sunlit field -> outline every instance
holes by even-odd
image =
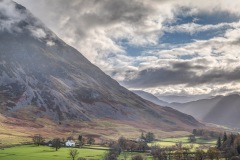
[[[176,138],[165,138],[158,141],[155,141],[147,145],[152,146],[156,145],[164,148],[165,147],[171,147],[177,145],[175,144],[181,142],[183,146],[184,147],[191,148],[191,151],[194,151],[199,148],[199,149],[203,149],[205,150],[210,147],[216,145],[216,139],[205,139],[201,137],[196,137],[196,142],[193,143],[189,142],[189,138],[187,137],[180,137]]]
[[[72,158],[70,157],[69,156],[69,152],[70,148],[61,148],[57,151],[53,148],[46,146],[25,145],[21,146],[18,146],[10,148],[7,148],[0,150],[0,159],[3,160],[41,160],[45,159],[50,160],[68,160]],[[190,143],[188,137],[181,137],[177,138],[167,138],[156,141],[153,142],[148,144],[150,146],[157,145],[161,147],[168,147],[175,146],[177,142],[178,143],[182,141],[183,147],[193,147],[190,151],[194,151],[198,148],[204,145],[206,147],[215,146],[217,140],[213,139],[207,140],[200,137],[197,137],[197,139],[195,143]],[[103,159],[104,155],[107,153],[109,148],[107,147],[96,145],[92,145],[90,146],[84,146],[84,148],[77,148],[77,149],[79,153],[78,158],[80,157],[85,158],[88,160],[96,160]],[[125,159],[125,158],[130,160],[132,156],[139,154],[140,154],[147,159],[152,159],[152,157],[147,153],[125,152],[120,155],[118,159]]]

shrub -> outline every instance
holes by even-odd
[[[144,158],[140,155],[134,155],[136,156],[132,157],[132,160],[143,160]]]

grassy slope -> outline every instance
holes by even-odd
[[[117,121],[107,119],[103,120],[96,119],[96,120],[92,122],[74,121],[67,121],[61,124],[61,125],[54,123],[46,118],[38,119],[33,120],[35,121],[30,121],[20,120],[12,118],[7,118],[0,115],[0,146],[7,146],[29,142],[31,142],[31,137],[35,134],[41,134],[44,138],[49,139],[56,138],[54,137],[66,138],[70,136],[77,138],[79,134],[86,135],[90,134],[95,135],[96,139],[101,140],[115,140],[122,136],[126,137],[130,139],[136,139],[140,135],[142,131],[147,132],[151,131],[156,134],[156,138],[162,138],[170,136],[174,136],[189,135],[190,133],[185,131],[165,132],[158,128],[153,129],[146,125],[141,125],[128,121]]]

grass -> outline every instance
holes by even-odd
[[[45,159],[50,160],[69,160],[72,159],[68,156],[69,148],[61,148],[57,151],[55,151],[55,149],[45,146],[39,146],[39,147],[31,145],[27,145],[23,146],[20,146],[9,148],[2,150],[0,150],[0,159],[3,160],[41,160]],[[95,145],[90,147],[92,148],[97,148],[95,149],[88,149],[84,148],[78,149],[79,153],[78,157],[82,157],[87,159],[88,160],[98,160],[103,159],[103,158],[107,151],[103,150],[99,150],[102,149],[108,149],[108,148]],[[146,156],[145,153],[140,153],[132,152],[134,153],[127,152],[127,159],[130,160],[135,155],[141,154],[144,158],[145,157],[150,160],[151,158],[150,156]],[[123,159],[125,154],[121,154],[118,159],[120,160]]]
[[[201,144],[211,144],[215,145],[217,141],[217,139],[204,139],[200,137],[197,137],[197,139],[196,143]]]
[[[206,150],[203,148],[207,148],[215,145],[216,143],[216,139],[205,139],[201,137],[196,137],[196,142],[194,143],[190,143],[188,137],[180,137],[176,138],[165,138],[158,141],[153,142],[148,144],[149,146],[158,145],[162,147],[167,147],[176,146],[174,145],[178,142],[182,142],[183,146],[184,147],[188,147],[189,149],[192,144],[193,148],[192,147],[191,151],[195,151],[196,149],[201,148],[204,150]]]
[[[136,155],[143,155],[141,156],[145,158],[144,159],[148,160],[152,160],[152,156],[148,155],[145,154],[147,153],[143,153],[129,152],[124,152],[126,153],[122,153],[118,158],[120,160],[125,160],[125,156],[127,160],[131,160],[133,156],[134,157]]]
[[[190,143],[189,140],[189,139],[186,135],[186,137],[170,138],[165,138],[160,140],[160,142],[170,142],[174,143],[179,142],[186,143]],[[194,143],[199,144],[214,144],[212,145],[216,144],[217,139],[204,139],[203,137],[199,137],[197,136],[196,138],[196,142]]]
[[[172,142],[177,143],[175,142],[179,142],[188,143],[189,141],[188,137],[179,137],[177,138],[167,138],[161,139],[161,141]]]
[[[69,148],[61,148],[57,151],[56,151],[52,148],[44,146],[38,146],[40,147],[29,145],[23,145],[25,146],[20,146],[9,148],[2,150],[0,150],[0,159],[3,160],[41,160],[45,159],[50,160],[69,160],[72,159],[68,156]],[[102,158],[106,152],[107,151],[102,150],[84,149],[78,149],[79,153],[79,156],[77,157],[83,157],[90,160],[97,160],[102,159]]]
[[[185,131],[163,131],[157,128],[150,126],[146,124],[140,124],[130,121],[123,121],[104,119],[96,119],[90,122],[82,121],[74,121],[72,120],[61,122],[61,124],[56,123],[47,118],[48,117],[37,118],[30,121],[29,120],[22,120],[15,118],[10,117],[6,117],[0,114],[0,146],[10,146],[18,144],[25,144],[32,141],[31,137],[36,134],[41,134],[44,138],[49,140],[55,138],[56,134],[60,138],[65,138],[71,136],[77,138],[80,134],[84,136],[87,135],[95,135],[96,139],[103,140],[116,140],[122,136],[127,137],[130,139],[135,139],[140,136],[142,132],[151,132],[155,133],[157,139],[162,138],[169,136],[175,136],[177,137],[182,135],[186,136],[190,134],[189,132]],[[25,109],[16,115],[16,117],[23,115],[25,115]],[[27,119],[30,117],[25,117]]]
[[[59,151],[56,151],[52,148],[45,146],[39,146],[39,147],[32,145],[21,145],[23,146],[18,146],[10,148],[7,148],[3,150],[0,150],[0,159],[3,160],[41,160],[45,159],[50,160],[68,160],[72,159],[68,156],[69,148],[60,148]],[[188,137],[180,137],[178,138],[165,138],[155,142],[151,143],[149,143],[149,146],[155,145],[159,145],[162,147],[169,147],[173,146],[178,142],[183,142],[183,146],[188,147],[192,144],[194,148],[190,151],[195,151],[196,149],[202,145],[206,145],[208,147],[212,146],[216,144],[216,140],[214,139],[206,140],[200,137],[196,137],[197,141],[193,144],[189,142]],[[84,148],[78,149],[79,153],[78,157],[82,157],[87,159],[88,160],[98,160],[103,159],[104,156],[107,152],[108,147],[104,147],[97,145],[94,145],[90,146],[85,146]],[[127,160],[131,160],[132,156],[140,154],[148,160],[152,159],[151,156],[150,156],[145,153],[140,153],[132,152],[134,153],[126,152],[127,158]],[[122,153],[119,157],[118,159],[120,160],[124,159],[124,153]]]

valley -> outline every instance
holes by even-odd
[[[28,160],[33,159],[40,160],[46,158],[44,159],[53,160],[66,160],[70,159],[68,153],[70,149],[68,148],[60,148],[59,151],[55,151],[55,150],[51,148],[46,146],[42,146],[38,147],[33,145],[24,145],[22,146],[18,146],[10,148],[6,148],[0,152],[0,158],[3,160],[15,159],[19,159],[21,156],[21,159]],[[197,141],[193,143],[189,142],[188,137],[180,137],[178,138],[164,138],[158,141],[154,141],[154,142],[148,144],[149,146],[153,146],[157,145],[163,147],[161,148],[174,146],[179,142],[183,142],[183,147],[188,147],[192,145],[195,146],[191,150],[191,152],[195,152],[197,148],[204,144],[206,149],[208,145],[209,146],[215,146],[216,144],[216,139],[211,139],[207,140],[200,138],[202,137],[197,137]],[[89,159],[94,160],[104,159],[104,157],[107,153],[109,149],[108,147],[102,147],[98,145],[87,145],[79,149],[77,149],[79,152],[79,157],[84,158],[87,160]],[[128,152],[120,154],[118,159],[125,159],[129,160],[136,155],[141,155],[146,158],[150,160],[152,160],[153,157],[148,153],[150,152]]]
[[[240,160],[240,90],[239,40],[240,30],[240,13],[236,8],[240,8],[240,3],[236,1],[227,3],[222,0],[202,3],[187,0],[180,3],[176,1],[112,0],[97,1],[85,0],[43,0],[39,1],[27,0],[0,0],[0,160],[153,160],[217,160],[221,159]]]

